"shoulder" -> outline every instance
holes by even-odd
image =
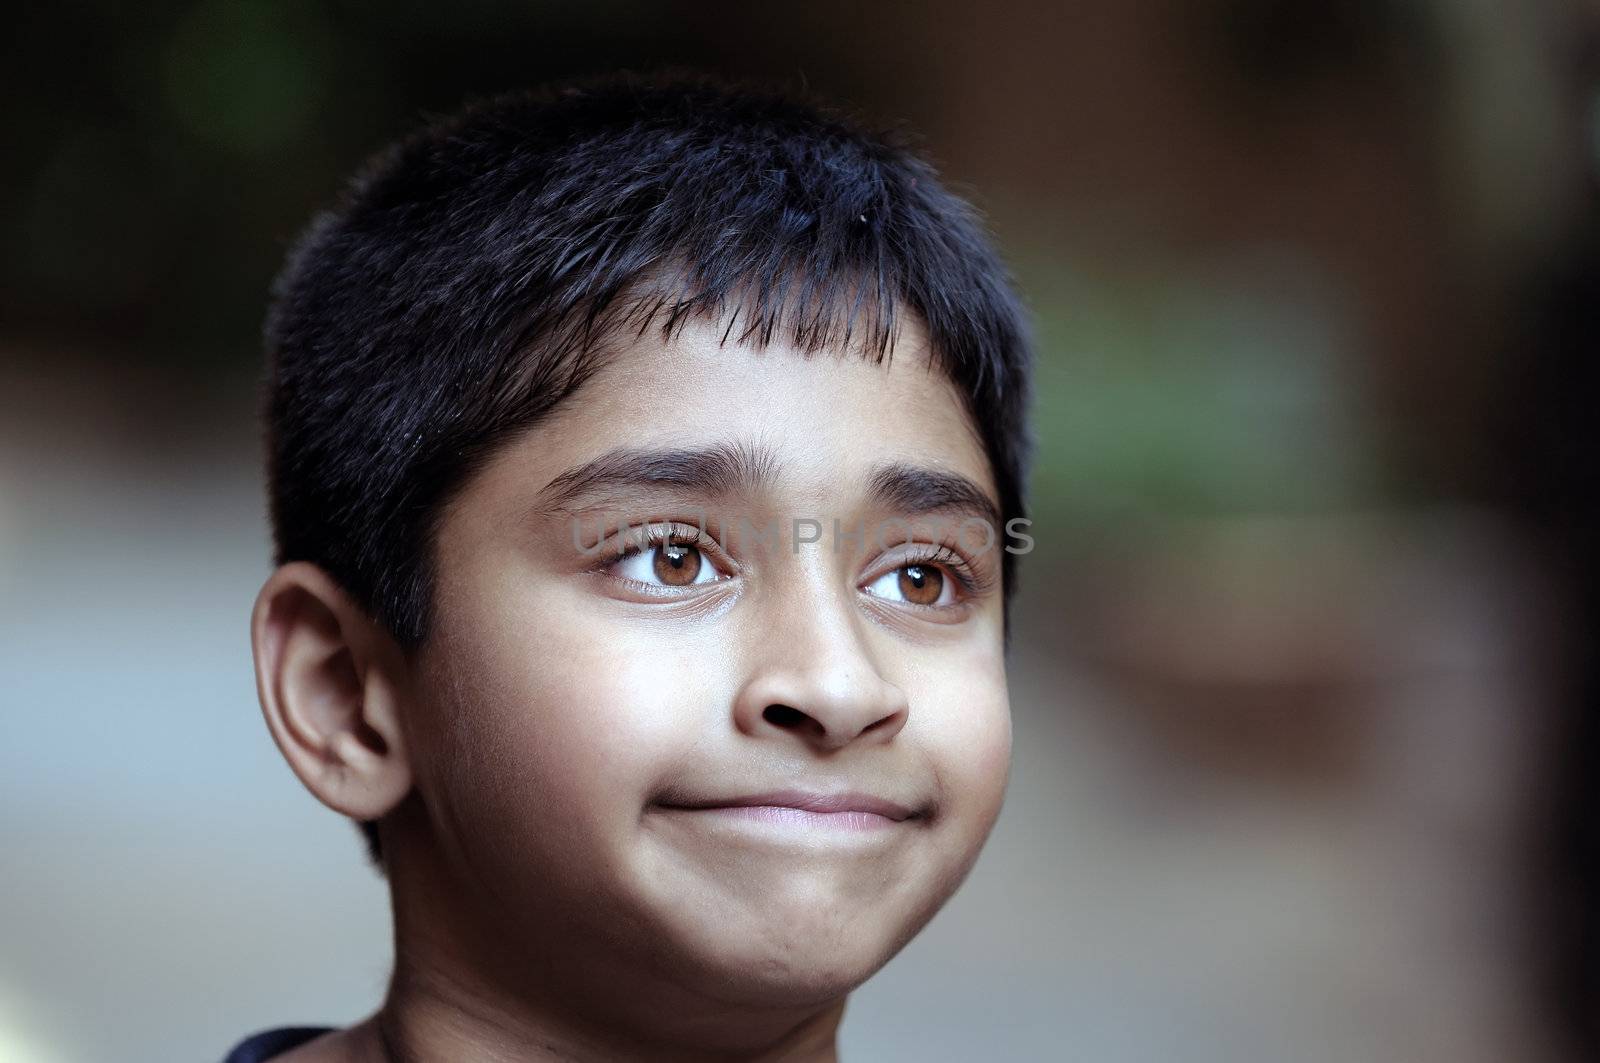
[[[264,1063],[269,1060],[275,1060],[323,1035],[333,1031],[334,1027],[316,1026],[297,1026],[270,1029],[255,1034],[240,1042],[227,1055],[221,1063]]]

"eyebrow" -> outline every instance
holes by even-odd
[[[900,462],[882,465],[869,479],[869,496],[884,508],[911,515],[922,515],[939,512],[965,513],[986,521],[992,529],[1001,524],[999,508],[986,491],[971,479],[952,472]]]
[[[557,510],[609,490],[645,487],[670,487],[694,494],[716,497],[755,492],[770,482],[777,466],[775,455],[765,446],[726,442],[699,448],[650,449],[618,448],[556,476],[538,494],[541,507]]]
[[[773,482],[780,465],[773,451],[764,445],[724,442],[703,447],[657,449],[621,447],[555,476],[538,494],[538,508],[558,511],[611,491],[665,487],[700,496],[719,497],[756,493]],[[868,497],[880,507],[913,517],[940,512],[966,513],[999,527],[1000,509],[985,489],[966,476],[940,469],[904,462],[892,462],[876,467],[867,480]]]

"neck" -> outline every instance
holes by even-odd
[[[648,1031],[622,1026],[603,1027],[576,1016],[563,1015],[546,1008],[521,1006],[509,1009],[433,979],[402,976],[398,969],[385,1004],[369,1023],[367,1054],[354,1057],[389,1063],[567,1063],[655,1061],[724,1061],[728,1063],[837,1063],[836,1034],[844,1009],[843,1000],[785,1029],[755,1024],[701,1029],[686,1037],[682,1031]]]
[[[380,1012],[350,1032],[362,1049],[350,1059],[386,1063],[492,1063],[503,1060],[573,1063],[689,1060],[726,1063],[837,1063],[836,1038],[846,1005],[844,996],[804,1006],[750,1004],[700,992],[636,956],[606,956],[601,943],[572,942],[553,931],[525,941],[480,904],[459,903],[471,892],[432,873],[431,865],[403,859],[389,869],[394,901],[396,961],[387,996]]]

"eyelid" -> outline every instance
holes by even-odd
[[[647,521],[629,526],[625,532],[615,533],[596,548],[602,555],[592,568],[596,571],[603,571],[613,568],[622,561],[668,542],[674,542],[692,546],[700,550],[713,565],[726,575],[733,566],[731,561],[715,539],[697,525],[669,519],[658,521]]]
[[[994,578],[957,549],[949,544],[911,541],[896,548],[905,551],[886,563],[873,566],[871,576],[861,582],[862,587],[890,572],[912,565],[933,565],[947,572],[957,583],[963,600],[983,595],[993,587]]]

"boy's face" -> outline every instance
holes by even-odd
[[[499,452],[444,513],[437,540],[436,624],[412,671],[405,745],[455,909],[512,955],[558,956],[576,979],[653,977],[728,1003],[810,1004],[842,995],[872,974],[929,920],[969,871],[1002,805],[1012,741],[1002,647],[1001,527],[981,534],[976,503],[997,498],[986,458],[952,385],[929,364],[919,333],[907,328],[890,362],[737,345],[712,324],[692,324],[670,345],[653,333],[620,354],[547,420]],[[617,522],[671,522],[672,539],[618,560]],[[847,795],[848,812],[798,811],[805,795]],[[929,561],[928,533],[943,525],[944,554]]]

